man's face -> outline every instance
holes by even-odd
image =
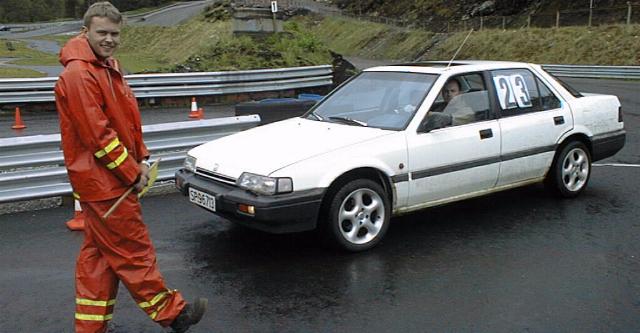
[[[113,55],[120,43],[120,24],[116,23],[105,17],[93,17],[91,21],[90,27],[83,27],[82,31],[87,37],[90,45],[97,57],[101,60],[103,60]]]
[[[445,102],[448,103],[450,102],[452,98],[460,94],[460,90],[458,84],[455,82],[448,82],[444,87],[442,91],[442,95]]]

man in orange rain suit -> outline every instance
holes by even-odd
[[[119,281],[124,284],[138,305],[150,318],[164,327],[171,326],[175,332],[183,332],[201,319],[207,305],[207,299],[199,298],[192,304],[187,304],[179,292],[167,288],[157,266],[155,252],[141,215],[141,208],[135,192],[143,189],[148,181],[148,152],[142,139],[140,115],[135,97],[124,79],[116,60],[111,57],[119,44],[122,17],[118,10],[108,2],[100,2],[92,5],[85,14],[81,34],[68,42],[60,52],[60,61],[65,67],[55,87],[56,103],[59,114],[64,158],[74,195],[80,202],[86,217],[85,236],[76,265],[76,302],[75,325],[76,332],[105,332],[112,317]],[[100,218],[127,189],[133,186],[136,190],[127,197],[111,216],[104,220]]]

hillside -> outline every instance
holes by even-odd
[[[537,28],[512,30],[490,29],[473,33],[458,55],[458,59],[508,60],[544,63],[569,64],[620,65],[640,65],[640,25],[611,25],[590,28],[584,27],[564,27],[556,29],[547,29]],[[299,19],[301,24],[309,29],[333,51],[345,55],[373,59],[410,61],[419,60],[449,60],[466,37],[467,32],[444,34],[404,28],[345,18],[326,18],[321,20]]]
[[[256,38],[248,36],[235,36],[232,32],[231,21],[225,20],[210,22],[199,19],[174,27],[128,27],[124,30],[122,47],[117,55],[127,70],[134,73],[151,72],[182,72],[235,70],[269,68],[294,67],[331,63],[331,57],[328,50],[320,40],[308,32],[301,31],[295,22],[285,24],[286,33]]]
[[[50,21],[65,19],[81,18],[83,14],[91,3],[97,2],[92,0],[2,0],[0,3],[0,26],[4,23],[20,23]],[[172,0],[137,0],[133,1],[127,0],[109,0],[122,12],[144,8],[161,6],[172,2]]]
[[[359,0],[355,1],[347,0],[333,0],[332,2],[345,11],[355,14],[396,18],[401,18],[409,20],[432,21],[438,22],[454,19],[463,19],[478,16],[506,16],[548,13],[555,13],[556,10],[565,11],[588,10],[591,2],[586,0],[582,1],[547,0],[417,0]],[[594,11],[602,9],[616,7],[626,7],[628,0],[593,0]],[[640,5],[640,0],[631,0],[631,5]]]

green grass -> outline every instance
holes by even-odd
[[[0,67],[0,78],[28,78],[45,77],[47,74],[39,72],[33,70],[16,68]]]
[[[59,64],[57,55],[43,52],[28,48],[25,42],[5,39],[0,39],[0,58],[16,58],[12,63],[22,65],[57,65]]]
[[[610,65],[640,65],[640,25],[614,25],[594,27],[564,27],[556,29],[547,29],[539,28],[512,30],[487,30],[473,33],[461,51],[457,59],[507,60],[540,63]],[[420,30],[404,29],[370,22],[344,18],[327,18],[316,24],[312,24],[307,20],[306,26],[312,31],[331,49],[342,54],[367,58],[410,61],[417,60],[447,60],[451,58],[466,36],[466,32],[447,34],[435,34]]]
[[[201,20],[192,20],[187,24],[171,27],[128,27],[123,30],[123,42],[116,56],[122,63],[124,68],[133,73],[146,72],[191,71],[214,71],[270,68],[325,64],[331,62],[330,54],[321,41],[293,22],[285,24],[286,33],[255,38],[247,36],[233,36],[231,20],[208,22]]]
[[[44,40],[48,40],[57,42],[61,47],[70,39],[76,36],[74,35],[47,35],[45,36],[38,36],[37,39]]]
[[[123,14],[128,16],[146,13],[149,12],[162,8],[166,7],[173,4],[177,2],[178,1],[175,1],[171,2],[165,3],[159,6],[153,7],[146,7],[124,12]]]
[[[537,28],[505,31],[499,30],[489,30],[476,33],[471,36],[459,54],[458,59],[476,59],[521,61],[537,63],[572,64],[613,65],[640,65],[640,25],[614,25],[588,28],[582,27],[569,27],[554,29],[547,29]],[[429,51],[428,56],[432,58],[441,58],[453,53],[465,37],[466,33],[459,33],[452,36],[441,44]]]

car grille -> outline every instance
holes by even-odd
[[[196,171],[196,175],[199,176],[204,177],[204,178],[218,182],[221,182],[226,184],[235,186],[236,184],[236,179],[234,178],[215,173],[210,171],[199,168],[197,168]]]

